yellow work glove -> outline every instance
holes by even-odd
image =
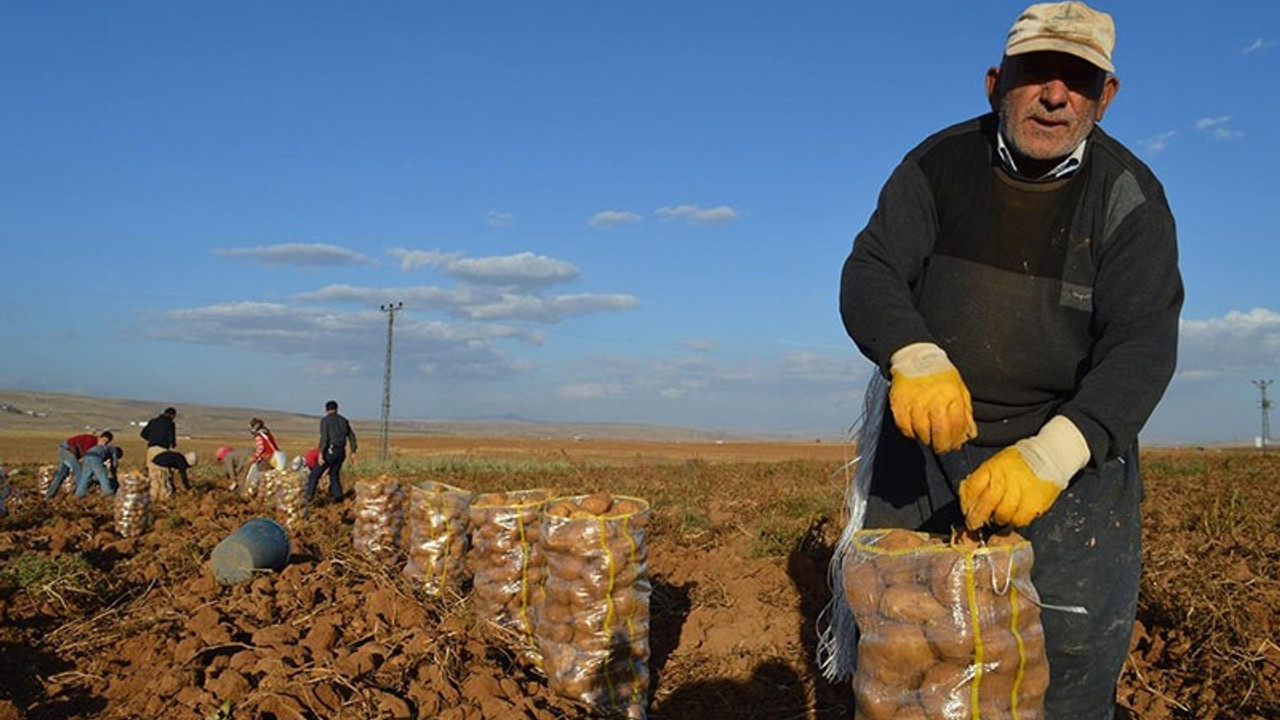
[[[969,392],[958,371],[940,347],[931,343],[914,343],[894,352],[890,362],[891,382],[889,400],[895,423],[904,436],[916,439],[932,448],[936,454],[952,452],[977,435]]]
[[[1021,440],[997,453],[979,466],[959,487],[960,504],[969,528],[978,529],[990,521],[999,526],[1024,527],[1048,510],[1071,479],[1089,461],[1090,453],[1082,435],[1073,423],[1063,416],[1054,416],[1036,436]]]

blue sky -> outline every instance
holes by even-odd
[[[836,310],[839,268],[888,174],[905,152],[931,132],[984,111],[983,78],[1023,2],[376,2],[0,2],[0,245],[4,250],[0,329],[7,340],[0,367],[0,387],[320,413],[324,400],[337,397],[350,417],[377,418],[381,407],[387,316],[378,305],[403,301],[394,324],[393,418],[522,417],[541,420],[626,422],[837,436],[856,418],[869,369],[845,335]],[[1187,293],[1178,374],[1143,436],[1150,442],[1252,440],[1260,428],[1256,379],[1280,375],[1280,294],[1276,264],[1280,3],[1223,1],[1195,11],[1153,13],[1148,3],[1113,3],[1121,90],[1103,125],[1151,166],[1164,183],[1177,219]]]

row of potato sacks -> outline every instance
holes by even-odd
[[[402,539],[407,557],[403,571],[432,596],[460,598],[467,578],[472,579],[470,602],[497,638],[544,672],[551,690],[585,703],[608,715],[636,719],[647,717],[650,582],[648,578],[646,533],[650,506],[641,499],[601,493],[559,497],[546,488],[497,493],[478,493],[432,481],[409,484],[406,492],[398,479],[386,475],[356,482],[354,542],[358,551],[388,563],[398,562]]]
[[[1001,533],[982,541],[968,534],[952,538],[902,530],[858,531],[843,565],[842,586],[859,631],[853,686],[856,698],[855,720],[1039,720],[1043,715],[1043,698],[1048,685],[1048,669],[1037,595],[1029,577],[1034,557],[1030,543],[1014,532]]]
[[[242,497],[258,503],[278,517],[287,529],[295,529],[307,516],[308,506],[304,493],[307,476],[306,471],[282,470],[268,470],[250,492],[246,492]],[[120,486],[114,499],[114,521],[117,532],[124,537],[135,537],[150,531],[154,518],[152,504],[156,489],[156,478],[153,471],[145,475],[137,472],[128,472],[119,476]],[[161,500],[168,496],[161,491]]]

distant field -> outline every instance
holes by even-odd
[[[698,429],[617,424],[556,424],[510,421],[432,421],[401,420],[390,423],[390,459],[461,457],[473,459],[630,463],[695,459],[718,462],[811,459],[821,461],[845,459],[850,450],[843,442],[740,437]],[[139,425],[164,410],[165,403],[0,389],[0,463],[56,462],[58,444],[73,434],[111,427],[128,460],[143,456]],[[172,403],[178,410],[179,446],[209,458],[220,445],[250,445],[249,418],[262,417],[290,456],[301,454],[316,444],[320,413],[309,415],[248,408],[221,407]],[[379,422],[352,421],[361,445],[360,460],[377,460],[381,453]]]
[[[389,459],[406,461],[439,458],[464,458],[469,461],[486,460],[498,461],[633,464],[694,460],[710,462],[772,462],[788,460],[840,461],[848,458],[853,449],[841,443],[800,442],[662,441],[599,439],[491,437],[396,435],[391,437]],[[6,431],[0,431],[0,462],[10,465],[32,463],[56,462],[58,445],[67,437],[66,433],[48,430]],[[252,445],[247,431],[243,434],[179,439],[179,447],[196,451],[199,456],[209,459],[221,445]],[[116,444],[125,450],[125,467],[143,456],[144,444],[134,428],[116,431]],[[282,448],[292,456],[301,454],[317,442],[314,434],[276,433]],[[378,435],[370,434],[362,438],[357,462],[379,460],[381,446]]]

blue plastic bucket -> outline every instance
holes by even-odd
[[[286,529],[272,519],[259,517],[247,521],[237,530],[218,544],[212,553],[210,562],[215,576],[221,584],[230,584],[242,582],[263,571],[279,571],[287,565],[290,555],[290,542]]]

